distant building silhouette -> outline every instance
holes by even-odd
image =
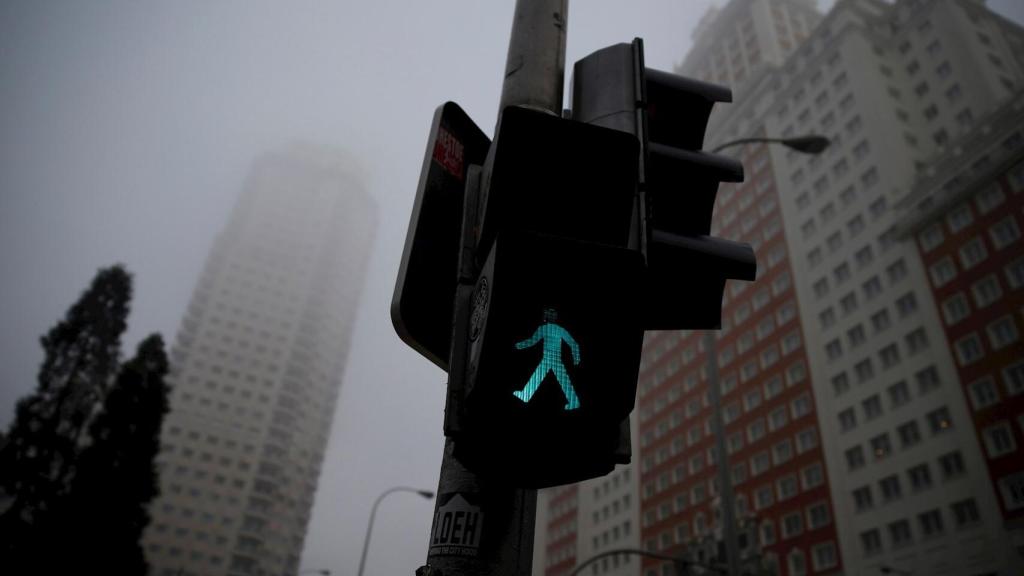
[[[173,352],[171,408],[164,422],[159,466],[161,494],[151,507],[153,518],[142,540],[153,576],[294,575],[297,571],[364,279],[376,220],[376,209],[351,161],[341,153],[308,146],[298,146],[262,157],[254,166],[228,223],[214,244],[183,320]]]

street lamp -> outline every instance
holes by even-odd
[[[720,145],[714,148],[711,152],[716,153],[727,147],[751,143],[778,143],[802,153],[813,154],[818,154],[825,150],[830,144],[829,138],[819,135],[807,135],[789,138],[764,138],[758,137],[737,139]]]
[[[687,576],[690,565],[703,568],[708,571],[715,572],[719,574],[726,574],[725,570],[720,567],[688,560],[684,558],[676,557],[640,549],[623,548],[608,550],[598,554],[577,565],[569,576],[576,576],[582,573],[583,569],[601,559],[621,554],[630,554],[643,556],[667,561],[671,562],[675,570],[676,576]]]
[[[380,494],[374,502],[368,524],[363,546],[358,571],[358,576],[362,576],[363,574],[374,521],[378,506],[384,498],[390,494],[397,492],[409,492],[417,494],[426,499],[432,499],[434,495],[433,491],[415,489],[408,487],[393,487]]]
[[[709,403],[712,411],[718,478],[722,525],[722,536],[724,543],[729,576],[739,576],[739,554],[734,513],[734,496],[731,480],[731,472],[728,462],[724,426],[721,410],[721,396],[718,379],[717,350],[717,342],[713,331],[709,330],[705,334],[705,351],[707,355],[706,369],[708,382]],[[743,138],[724,143],[714,148],[711,152],[716,153],[726,148],[738,145],[752,143],[777,143],[803,153],[812,154],[820,154],[830,143],[829,138],[818,135],[808,135],[785,139],[762,137]]]

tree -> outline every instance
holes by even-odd
[[[52,556],[55,565],[45,573],[68,573],[145,575],[147,568],[140,542],[143,530],[150,520],[146,505],[159,493],[154,459],[159,449],[159,434],[164,415],[168,408],[166,377],[169,365],[160,334],[153,334],[141,342],[133,359],[124,364],[99,413],[89,428],[90,444],[82,450],[68,495],[47,519],[49,540],[65,553]]]
[[[125,329],[131,295],[131,277],[121,265],[99,270],[89,287],[69,310],[66,317],[41,338],[44,354],[35,392],[18,403],[14,420],[0,449],[0,489],[13,501],[0,515],[0,555],[11,559],[15,551],[28,554],[34,533],[49,510],[68,492],[77,456],[85,438],[85,432],[106,394],[118,366],[121,336]]]

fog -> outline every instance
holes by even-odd
[[[434,490],[441,457],[444,373],[401,343],[392,328],[388,310],[433,109],[448,99],[459,103],[487,133],[493,132],[514,2],[441,1],[437,2],[258,2],[249,0],[208,2],[4,2],[0,8],[0,427],[9,425],[16,400],[32,390],[41,356],[37,338],[58,320],[100,267],[122,261],[135,276],[135,293],[124,350],[155,330],[172,340],[215,234],[223,225],[253,161],[260,153],[303,141],[337,147],[358,159],[379,209],[379,227],[303,558],[302,569],[329,569],[335,574],[355,573],[372,500],[385,488],[399,484]],[[644,37],[648,66],[669,70],[686,55],[693,27],[711,2],[707,0],[574,1],[569,14],[568,63],[608,44]],[[409,574],[424,561],[433,503],[405,493],[388,498],[378,514],[366,575]],[[990,3],[995,10],[1023,20],[1024,7],[1012,0]]]

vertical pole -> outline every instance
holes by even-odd
[[[562,110],[568,9],[568,0],[517,0],[515,10],[498,113],[508,106],[518,105],[547,110],[560,115]]]
[[[426,565],[416,571],[417,576],[530,576],[532,570],[534,525],[536,516],[536,490],[517,488],[502,484],[495,478],[482,478],[465,468],[455,456],[454,441],[448,437],[445,444]],[[562,104],[568,0],[517,0],[512,27],[499,110],[516,104],[561,114]],[[460,278],[457,290],[449,379],[448,411],[457,411],[465,374],[466,353],[475,279],[477,209],[482,191],[480,173],[472,169],[467,181],[460,263]],[[461,529],[456,533],[455,522],[461,522]]]
[[[717,465],[722,528],[722,536],[729,576],[739,576],[739,553],[736,532],[735,503],[727,451],[717,361],[717,345],[715,331],[708,330],[705,334],[705,352],[707,356],[707,377],[709,397],[712,413]]]

